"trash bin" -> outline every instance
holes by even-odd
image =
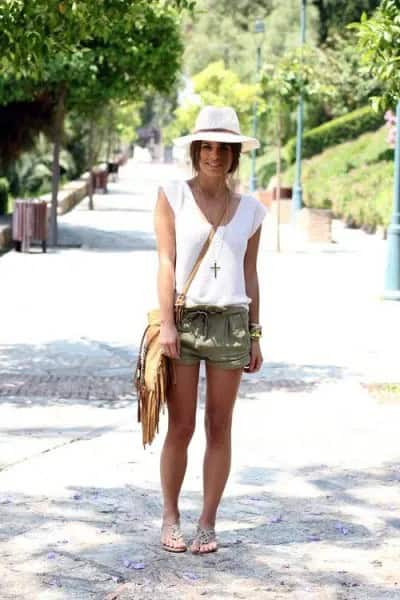
[[[117,180],[118,176],[119,167],[119,163],[115,161],[109,161],[107,164],[107,168],[108,172],[111,176],[111,180],[115,182]]]
[[[98,189],[102,189],[104,193],[107,193],[108,173],[108,171],[104,169],[97,169],[92,172],[92,182],[93,190],[95,191]]]
[[[28,251],[33,240],[41,241],[42,249],[46,253],[47,245],[47,204],[44,200],[30,199],[27,200],[16,200],[14,207],[12,225],[12,235],[14,246],[17,251]]]

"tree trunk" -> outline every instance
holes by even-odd
[[[91,116],[90,120],[89,139],[88,143],[89,147],[88,151],[89,165],[89,210],[94,210],[93,197],[94,182],[93,163],[93,156],[94,134],[94,120]]]
[[[57,216],[59,183],[60,179],[60,166],[59,161],[65,112],[65,106],[66,86],[63,86],[60,91],[57,103],[56,114],[53,135],[53,151],[52,174],[52,192],[50,218],[50,230],[49,241],[51,246],[56,246],[58,241]]]
[[[110,105],[109,110],[109,125],[107,135],[107,145],[106,158],[107,164],[111,159],[111,153],[113,148],[114,126],[114,116],[113,109]]]
[[[281,114],[278,110],[277,121],[277,161],[276,165],[277,195],[276,199],[277,205],[277,237],[276,235],[277,245],[276,249],[279,254],[281,249],[280,238],[280,220],[281,198],[281,137],[282,139],[281,132],[282,128],[281,123]]]

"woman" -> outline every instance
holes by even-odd
[[[168,396],[168,429],[161,457],[161,480],[164,502],[161,542],[165,550],[182,553],[187,547],[180,529],[178,500],[187,464],[187,448],[194,432],[200,360],[205,360],[207,385],[205,426],[207,442],[203,468],[204,486],[203,507],[191,549],[193,553],[202,554],[218,550],[215,529],[216,514],[230,470],[231,454],[231,426],[233,409],[243,370],[252,373],[259,370],[263,361],[260,347],[261,327],[259,323],[259,291],[256,264],[262,222],[266,210],[255,198],[235,194],[227,183],[238,168],[240,153],[259,147],[258,140],[241,135],[237,115],[231,107],[204,107],[199,114],[194,134],[175,140],[177,144],[190,144],[190,154],[195,175],[190,181],[174,183],[159,189],[155,213],[155,226],[159,256],[158,289],[161,317],[160,341],[162,352],[174,362],[175,379]],[[212,227],[215,234],[187,293],[183,319],[178,330],[174,321],[174,303],[177,294],[182,291]]]

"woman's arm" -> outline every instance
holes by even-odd
[[[175,260],[176,256],[175,233],[175,221],[173,211],[162,189],[160,187],[155,209],[154,218],[155,231],[156,235],[159,260],[158,277],[157,277],[161,324],[160,337],[160,343],[166,355],[173,358],[177,358],[179,349],[178,337],[175,325],[174,318],[175,282]]]
[[[244,264],[244,268],[246,292],[251,301],[249,308],[249,314],[250,322],[257,323],[259,322],[259,287],[257,271],[257,260],[261,229],[261,225],[249,240],[245,256]]]
[[[244,261],[244,269],[246,293],[251,300],[249,307],[249,321],[252,323],[259,323],[259,287],[257,271],[257,260],[261,229],[261,225],[249,240]],[[246,371],[251,372],[258,371],[263,361],[259,341],[251,339],[251,348],[250,363]]]

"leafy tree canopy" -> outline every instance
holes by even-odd
[[[360,20],[361,16],[364,12],[370,15],[380,5],[380,0],[311,0],[313,5],[317,8],[319,15],[319,42],[322,43],[326,42],[329,35],[336,33],[342,33],[347,24]]]
[[[211,62],[223,60],[226,68],[233,70],[239,75],[242,81],[253,82],[255,78],[256,62],[256,48],[260,44],[262,59],[268,62],[274,62],[288,50],[299,45],[300,4],[298,0],[286,0],[282,2],[276,0],[254,3],[248,1],[232,2],[232,9],[228,9],[227,2],[216,3],[211,0],[197,0],[198,11],[185,20],[184,28],[185,44],[184,66],[186,75],[192,76],[205,68]],[[311,5],[308,11],[308,39],[313,43],[318,39],[317,10]],[[264,34],[254,32],[254,22],[260,19],[266,24]],[[218,6],[217,13],[214,6]]]
[[[208,8],[212,7],[216,20],[219,21],[219,18],[225,16],[229,16],[235,26],[244,31],[252,31],[254,20],[258,18],[264,18],[271,12],[274,3],[273,0],[219,0],[219,2],[211,4]]]
[[[74,3],[53,5],[53,12],[49,11],[29,26],[35,33],[33,39],[45,37],[50,21],[43,20],[48,12],[54,20],[54,7],[59,21],[69,16],[71,23],[76,24],[72,17],[92,19],[92,29],[89,36],[83,24],[79,32],[82,37],[73,43],[65,33],[65,44],[53,40],[51,54],[47,49],[37,50],[37,69],[34,64],[31,71],[26,71],[36,48],[33,42],[29,50],[25,44],[23,56],[0,82],[0,105],[4,105],[15,113],[15,104],[23,102],[21,108],[29,117],[29,107],[26,102],[31,102],[31,111],[37,113],[36,105],[43,94],[52,96],[55,107],[62,91],[65,96],[64,102],[66,109],[79,109],[80,113],[94,114],[97,108],[112,100],[138,100],[146,89],[168,90],[173,84],[180,65],[182,47],[176,6],[184,2],[151,2],[122,0],[112,3],[103,1],[107,8],[103,13],[92,0],[77,3],[76,15],[73,11]],[[0,150],[4,160],[15,157],[15,152],[31,146],[32,134],[29,138],[29,144],[14,145],[10,154],[10,140],[24,138],[18,135],[18,117],[12,121],[8,120],[9,126],[4,133]],[[14,15],[13,26],[17,29],[27,26],[25,12],[9,12],[7,16]],[[10,8],[25,3],[11,0]],[[0,48],[4,43],[5,31],[0,34]],[[32,125],[31,132],[35,129],[36,120]],[[9,59],[14,54],[6,53]]]
[[[350,26],[357,31],[359,45],[366,73],[372,75],[382,83],[382,93],[372,99],[375,110],[382,110],[388,107],[393,107],[400,99],[400,6],[397,0],[383,0],[379,8],[371,18],[364,14],[360,23]]]
[[[140,29],[145,20],[146,8],[151,7],[153,11],[164,14],[193,7],[194,3],[190,0],[121,0],[111,2],[104,0],[24,0],[7,0],[0,4],[0,64],[3,71],[18,77],[41,78],[43,68],[55,52],[72,53],[83,42],[89,41],[93,36],[106,42],[113,36],[116,19],[120,21],[126,37],[132,27]]]

